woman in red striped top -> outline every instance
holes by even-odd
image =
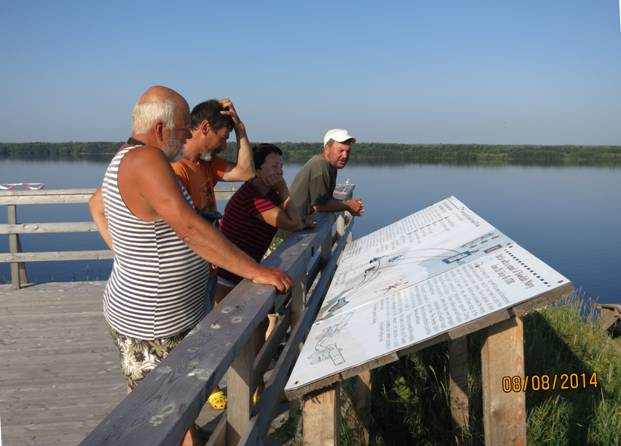
[[[283,176],[282,150],[272,144],[261,144],[253,146],[253,158],[256,174],[254,178],[245,182],[231,198],[227,204],[220,225],[221,232],[232,242],[256,261],[260,262],[268,248],[277,230],[294,231],[313,226],[312,218],[308,217],[303,221],[289,196],[289,191]],[[232,289],[242,279],[238,276],[222,268],[218,269],[218,282],[214,298],[214,304],[218,304]],[[268,324],[263,324],[262,329],[265,333],[264,337],[255,337],[257,352],[276,325],[277,314],[268,314]]]
[[[302,229],[309,226],[309,222],[303,222],[297,210],[291,201],[282,170],[283,165],[282,152],[275,144],[259,144],[252,147],[256,176],[250,180],[246,181],[228,202],[220,226],[222,233],[231,241],[259,263],[269,246],[277,230],[293,231]],[[219,290],[228,292],[242,279],[227,270],[219,269]]]

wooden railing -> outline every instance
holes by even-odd
[[[276,295],[274,288],[244,280],[212,311],[201,321],[155,370],[150,373],[83,441],[81,445],[174,445],[179,443],[187,429],[194,423],[210,392],[226,373],[228,402],[226,411],[211,436],[208,445],[261,444],[268,430],[291,369],[329,286],[336,268],[338,257],[351,237],[350,233],[353,220],[348,214],[327,213],[318,215],[318,224],[314,229],[291,234],[263,263],[269,266],[282,268],[294,279],[294,285],[286,297],[284,314],[256,356],[254,337],[259,336],[258,327],[272,309]],[[252,405],[252,395],[260,379],[265,378],[265,386],[257,405]],[[280,355],[276,356],[279,345],[284,341],[288,332],[288,340]],[[268,371],[272,359],[276,361],[274,366]]]
[[[106,250],[57,251],[49,252],[22,252],[20,239],[20,235],[27,234],[65,233],[78,232],[96,232],[97,228],[92,221],[76,222],[41,223],[17,223],[17,205],[50,204],[74,204],[87,203],[95,189],[63,189],[61,190],[6,191],[0,191],[0,205],[7,205],[7,224],[0,224],[0,235],[8,235],[9,245],[9,253],[0,253],[0,263],[10,262],[11,280],[12,287],[17,289],[27,282],[25,262],[49,261],[86,260],[100,260],[113,258],[112,251]],[[216,198],[220,200],[228,199],[234,193],[234,189],[222,190],[216,190]]]

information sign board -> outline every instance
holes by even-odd
[[[291,391],[437,336],[458,327],[568,284],[568,279],[524,249],[479,216],[454,197],[449,197],[407,217],[350,243],[342,254],[332,282],[284,391]]]

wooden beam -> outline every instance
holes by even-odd
[[[218,308],[210,312],[162,362],[83,440],[82,445],[129,445],[136,446],[178,444],[186,430],[197,417],[210,391],[220,380],[244,345],[249,342],[252,332],[266,317],[273,304],[275,293],[274,287],[254,284],[245,279],[224,299]],[[314,230],[294,233],[280,245],[278,249],[262,262],[267,266],[281,268],[295,279],[305,273],[311,250],[318,246],[329,236],[334,219],[333,215],[323,214],[318,217],[319,222]]]
[[[87,203],[91,196],[95,191],[95,189],[89,188],[83,188],[80,189],[37,190],[19,191],[0,191],[0,205],[44,204],[57,204],[80,203]]]
[[[12,261],[10,267],[12,288],[17,289],[21,288],[21,285],[26,283],[27,281],[25,266],[24,263]],[[12,256],[21,251],[21,243],[17,234],[9,234],[9,250]],[[9,205],[7,208],[7,224],[17,224],[17,216],[16,205]]]
[[[334,255],[323,270],[308,302],[306,309],[297,324],[291,328],[291,335],[283,351],[274,368],[276,372],[269,378],[260,402],[256,409],[256,413],[251,422],[251,426],[247,435],[240,443],[244,445],[254,445],[258,443],[268,430],[272,414],[281,397],[283,389],[290,372],[291,367],[299,355],[299,346],[305,339],[328,289],[335,271],[338,257],[346,245],[346,238],[341,238],[334,250]],[[350,225],[348,231],[352,229]]]
[[[306,278],[305,275],[299,280],[297,280],[291,290],[291,326],[295,327],[300,320],[304,311],[305,305],[306,292],[305,287]]]
[[[283,317],[279,319],[276,326],[261,348],[255,359],[253,368],[254,372],[255,387],[267,369],[286,333],[290,325],[290,306],[289,304]]]
[[[226,446],[226,429],[227,425],[226,418],[226,413],[221,418],[219,422],[217,423],[216,427],[210,436],[205,446]]]
[[[371,371],[367,370],[352,378],[353,389],[350,399],[356,418],[355,422],[357,427],[358,442],[362,444],[369,445],[371,436],[369,428],[371,420],[370,413],[371,415],[372,386]]]
[[[465,435],[468,430],[469,422],[469,413],[468,384],[467,380],[468,374],[468,338],[466,336],[449,341],[449,390],[452,420],[456,431],[455,440],[456,444],[464,444],[465,439]]]
[[[226,445],[237,445],[239,441],[247,432],[251,415],[251,398],[254,390],[253,375],[253,367],[255,356],[256,337],[260,335],[256,329],[250,339],[241,348],[232,363],[227,373],[227,412]]]
[[[72,204],[87,203],[96,189],[92,188],[82,188],[78,189],[51,189],[20,191],[0,191],[0,205],[44,204]],[[230,189],[215,189],[215,195],[217,200],[222,200],[229,199],[236,190],[232,188]]]
[[[621,305],[617,304],[597,304],[596,306],[600,312],[598,320],[599,324],[602,329],[606,331],[610,330],[613,331],[613,336],[621,318]]]
[[[530,312],[544,307],[557,301],[558,300],[568,296],[572,293],[574,289],[573,285],[569,282],[561,286],[550,291],[548,291],[534,298],[530,299],[511,308],[511,315],[517,317],[521,317]]]
[[[338,444],[338,430],[340,411],[340,382],[335,384],[319,393],[315,394],[304,399],[303,403],[302,414],[303,425],[302,429],[303,435],[303,445],[308,446],[334,446]]]
[[[20,253],[0,253],[0,263],[14,262],[56,261],[77,260],[97,260],[112,259],[114,255],[111,250],[94,250],[92,251],[66,251],[44,252]]]
[[[483,392],[483,409],[485,440],[485,445],[526,445],[526,419],[525,392],[503,392],[502,378],[517,376],[524,379],[523,324],[521,318],[512,318],[488,328],[481,352],[482,386]]]
[[[92,222],[67,222],[65,223],[32,223],[10,224],[0,224],[0,234],[26,234],[54,233],[77,232],[96,232],[98,227]]]

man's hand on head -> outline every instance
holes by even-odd
[[[354,197],[354,198],[346,200],[343,202],[347,207],[350,213],[355,216],[359,216],[363,214],[365,210],[364,203],[362,199],[357,197]]]
[[[238,114],[232,101],[228,98],[224,98],[219,101],[224,109],[220,113],[224,115],[228,116],[232,119],[234,126],[235,131],[237,132],[241,130],[245,131],[245,127]]]

